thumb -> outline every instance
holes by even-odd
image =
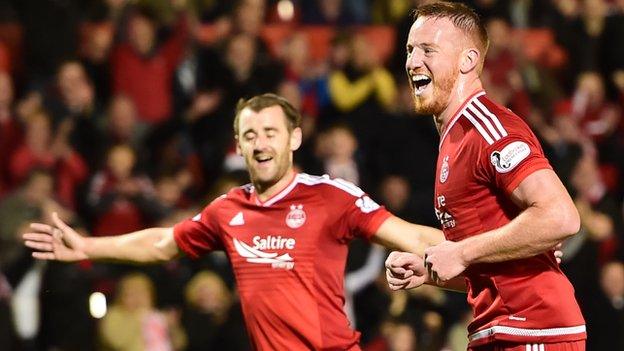
[[[72,236],[76,234],[73,229],[61,220],[57,212],[53,212],[52,215],[52,219],[54,223],[55,226],[62,231],[64,235],[68,235]]]

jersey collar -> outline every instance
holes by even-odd
[[[479,90],[466,99],[458,109],[442,132],[439,144],[440,149],[443,141],[448,133],[455,123],[463,113],[467,106],[471,104],[474,100],[479,98],[480,96],[485,95],[485,90]]]
[[[292,191],[298,182],[299,174],[295,172],[291,181],[280,191],[265,201],[261,201],[258,197],[254,187],[252,185],[251,190],[251,197],[253,201],[254,201],[256,205],[264,207],[268,207],[272,205],[278,201],[282,199]]]

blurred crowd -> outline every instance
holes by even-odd
[[[356,183],[399,217],[437,227],[432,205],[438,136],[430,116],[414,116],[404,65],[404,43],[411,21],[410,10],[427,0],[8,0],[0,3],[0,349],[23,350],[249,350],[233,277],[226,256],[217,252],[195,262],[185,258],[160,266],[143,267],[89,262],[69,264],[35,262],[19,240],[31,221],[48,222],[53,211],[86,235],[117,235],[150,226],[169,226],[195,214],[213,198],[247,181],[243,159],[235,154],[232,132],[233,110],[238,99],[266,92],[282,94],[302,112],[304,142],[294,159],[299,170],[313,174],[327,174]],[[491,42],[483,74],[486,91],[492,99],[507,106],[531,124],[551,162],[575,200],[582,219],[582,232],[565,243],[563,268],[573,283],[588,326],[588,350],[624,350],[624,45],[624,0],[473,0],[467,2],[485,19]],[[352,242],[346,276],[347,310],[354,326],[361,331],[364,350],[466,350],[466,326],[471,317],[464,295],[426,287],[407,292],[389,293],[382,272],[386,251],[365,241]],[[391,53],[383,54],[369,35],[370,31],[390,30]],[[319,56],[310,28],[329,32],[326,52]],[[101,292],[108,300],[106,313],[98,313],[92,293]],[[284,36],[269,36],[271,28],[287,28]]]

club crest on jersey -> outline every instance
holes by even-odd
[[[290,211],[287,215],[285,221],[288,227],[295,229],[301,227],[305,223],[306,219],[306,214],[303,210],[303,205],[299,204],[299,205],[290,205]]]
[[[490,159],[492,164],[498,173],[507,173],[514,169],[519,163],[530,155],[530,149],[528,145],[521,141],[515,141],[505,146],[501,151],[495,151],[491,154]]]
[[[449,166],[448,159],[449,161],[449,156],[445,156],[443,159],[441,168],[440,173],[439,179],[441,183],[445,183],[448,178],[449,172]]]

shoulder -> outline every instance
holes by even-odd
[[[302,185],[304,189],[316,192],[324,196],[335,198],[338,197],[345,197],[350,198],[357,197],[357,198],[361,197],[366,193],[356,185],[348,181],[338,178],[330,178],[328,175],[318,176],[301,173],[297,177],[297,182]]]
[[[467,134],[476,142],[485,147],[497,144],[503,143],[511,138],[517,138],[534,140],[535,136],[524,120],[509,109],[491,100],[484,94],[474,97],[464,108],[461,113],[464,125],[468,128]]]
[[[213,199],[205,208],[205,210],[211,209],[212,210],[228,206],[236,206],[241,204],[249,200],[250,195],[253,191],[253,187],[250,183],[242,186],[235,187],[231,189],[226,193],[220,195]]]

